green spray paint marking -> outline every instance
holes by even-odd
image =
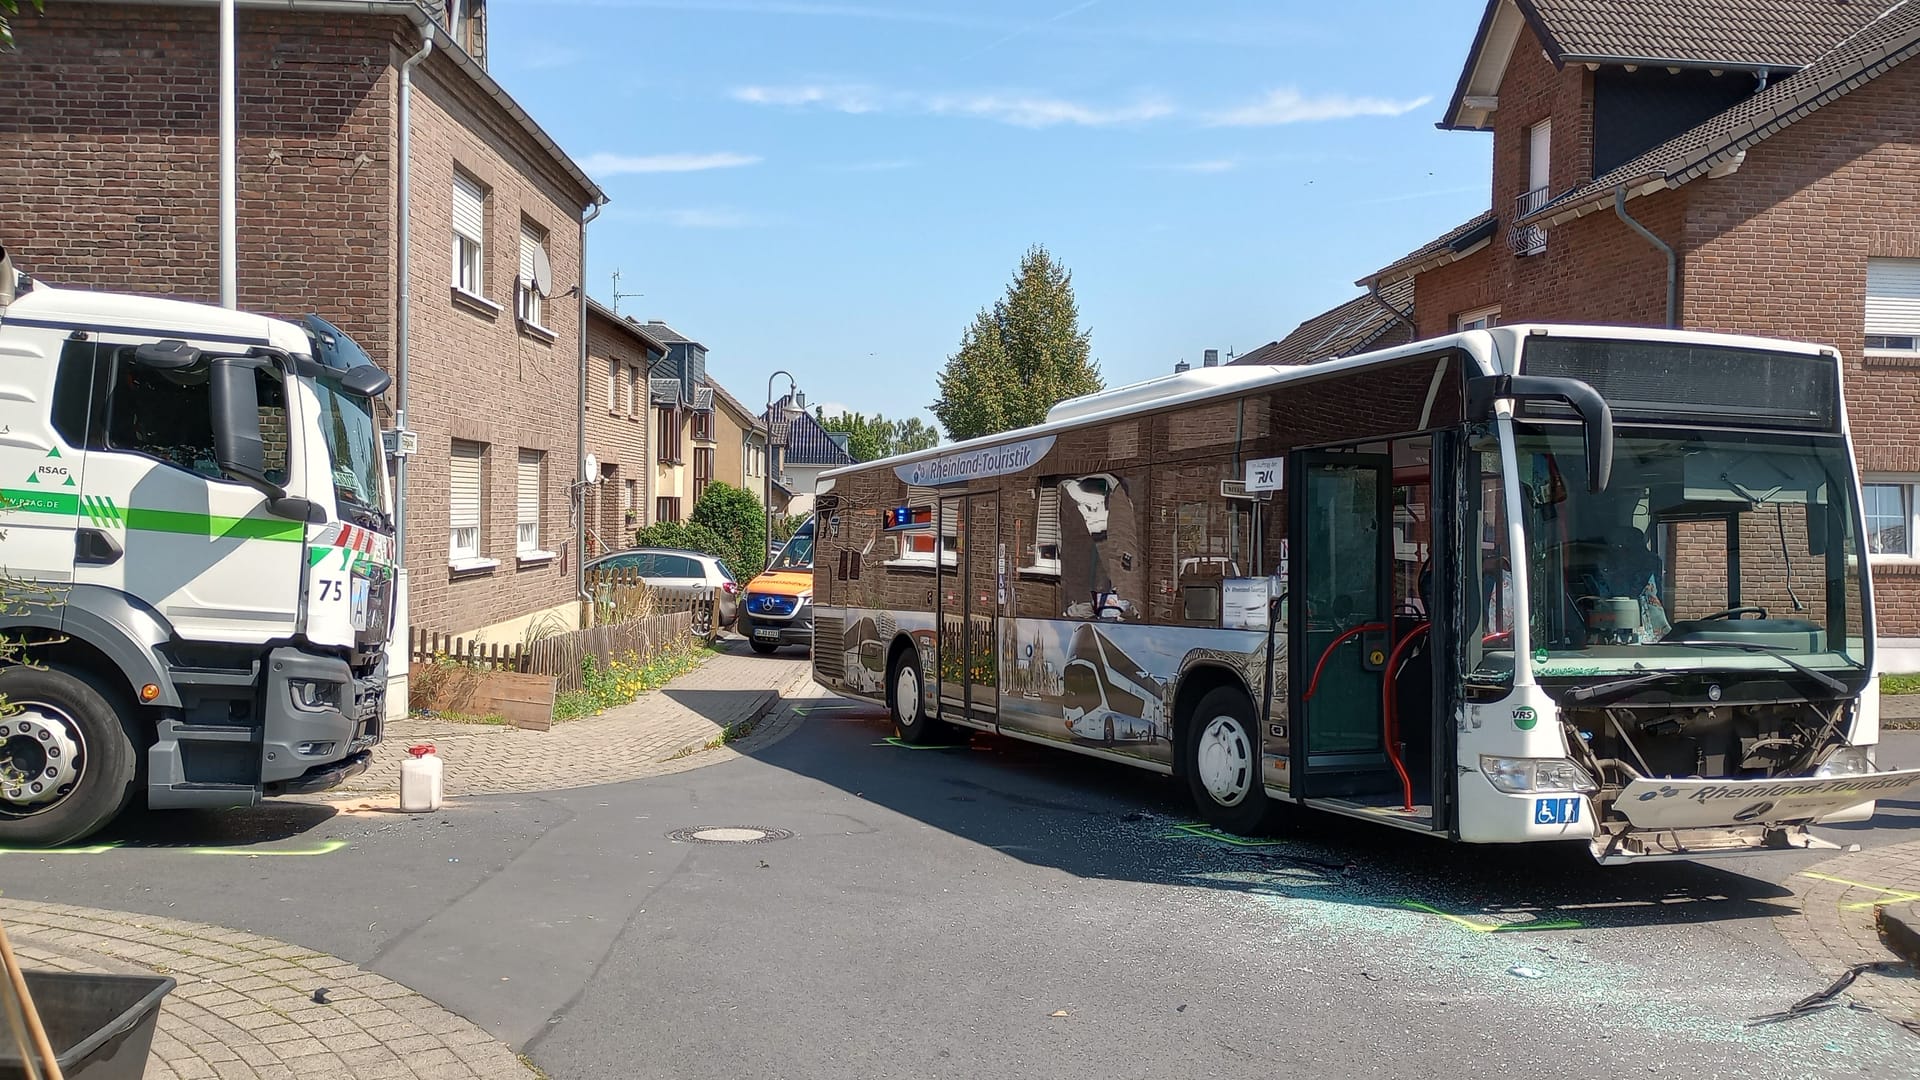
[[[1543,920],[1509,923],[1487,923],[1450,913],[1428,904],[1413,900],[1403,900],[1398,903],[1407,909],[1437,916],[1473,932],[1479,933],[1522,932],[1584,929],[1584,923],[1571,919]]]
[[[932,751],[959,750],[970,749],[970,744],[938,745],[915,745],[904,741],[895,736],[890,736],[879,742],[872,744],[876,746],[887,745],[909,750]]]
[[[302,523],[272,518],[237,517],[134,507],[120,508],[110,499],[95,496],[81,497],[73,494],[15,489],[0,489],[0,498],[11,511],[67,517],[77,516],[84,509],[90,521],[100,526],[123,526],[129,530],[157,532],[222,539],[256,539],[284,542],[302,542],[306,538]]]
[[[87,846],[43,849],[0,847],[0,854],[55,855],[73,855],[100,854],[123,847],[119,841]]]
[[[1264,847],[1284,845],[1287,841],[1279,839],[1260,839],[1237,836],[1220,831],[1201,822],[1176,824],[1173,828],[1175,832],[1167,834],[1167,838],[1196,838],[1212,840],[1240,847]]]

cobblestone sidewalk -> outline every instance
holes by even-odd
[[[767,658],[750,653],[743,642],[734,642],[730,650],[707,660],[701,667],[630,703],[595,717],[562,723],[545,732],[413,718],[391,724],[369,770],[327,797],[386,794],[398,791],[399,766],[409,746],[431,742],[445,763],[446,791],[450,796],[552,790],[623,781],[717,763],[739,755],[731,747],[705,748],[728,731],[754,723],[774,710],[782,698],[815,695],[806,654],[790,652]],[[792,723],[791,715],[781,714],[782,723]]]
[[[530,1080],[537,1076],[510,1048],[474,1025],[403,986],[333,956],[240,931],[167,918],[0,898],[0,916],[25,967],[91,973],[161,973],[179,983],[162,1005],[146,1080],[344,1080],[455,1078],[459,1080]],[[327,987],[326,1004],[313,1001],[314,990]]]
[[[1842,855],[1795,874],[1788,882],[1798,895],[1799,915],[1780,924],[1785,939],[1823,976],[1836,976],[1856,963],[1897,959],[1880,937],[1876,925],[1876,910],[1882,907],[1910,917],[1920,896],[1920,839]],[[1893,1020],[1920,1023],[1920,976],[1910,971],[1862,974],[1847,993],[1856,1001],[1880,1010]]]

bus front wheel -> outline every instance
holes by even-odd
[[[889,680],[890,688],[888,698],[894,724],[901,740],[909,744],[922,745],[936,742],[948,733],[948,726],[929,715],[926,705],[919,659],[910,651],[903,651],[893,664]]]
[[[1252,705],[1246,695],[1230,687],[1214,689],[1202,698],[1187,721],[1185,772],[1193,799],[1203,820],[1228,832],[1247,834],[1259,831],[1267,819],[1270,804],[1261,779],[1259,731]]]

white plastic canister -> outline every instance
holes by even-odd
[[[400,809],[405,812],[431,812],[440,809],[444,795],[444,765],[431,744],[422,744],[408,748],[408,758],[400,764]]]

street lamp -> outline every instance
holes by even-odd
[[[787,404],[784,413],[790,418],[804,411],[805,397],[791,374],[782,369],[770,375],[767,392],[767,405],[763,418],[766,429],[765,497],[763,507],[765,522],[765,544],[771,553],[771,538],[772,500],[771,496],[774,441],[771,427],[774,411],[773,391],[775,380],[782,375],[788,379],[789,391],[784,400]]]

